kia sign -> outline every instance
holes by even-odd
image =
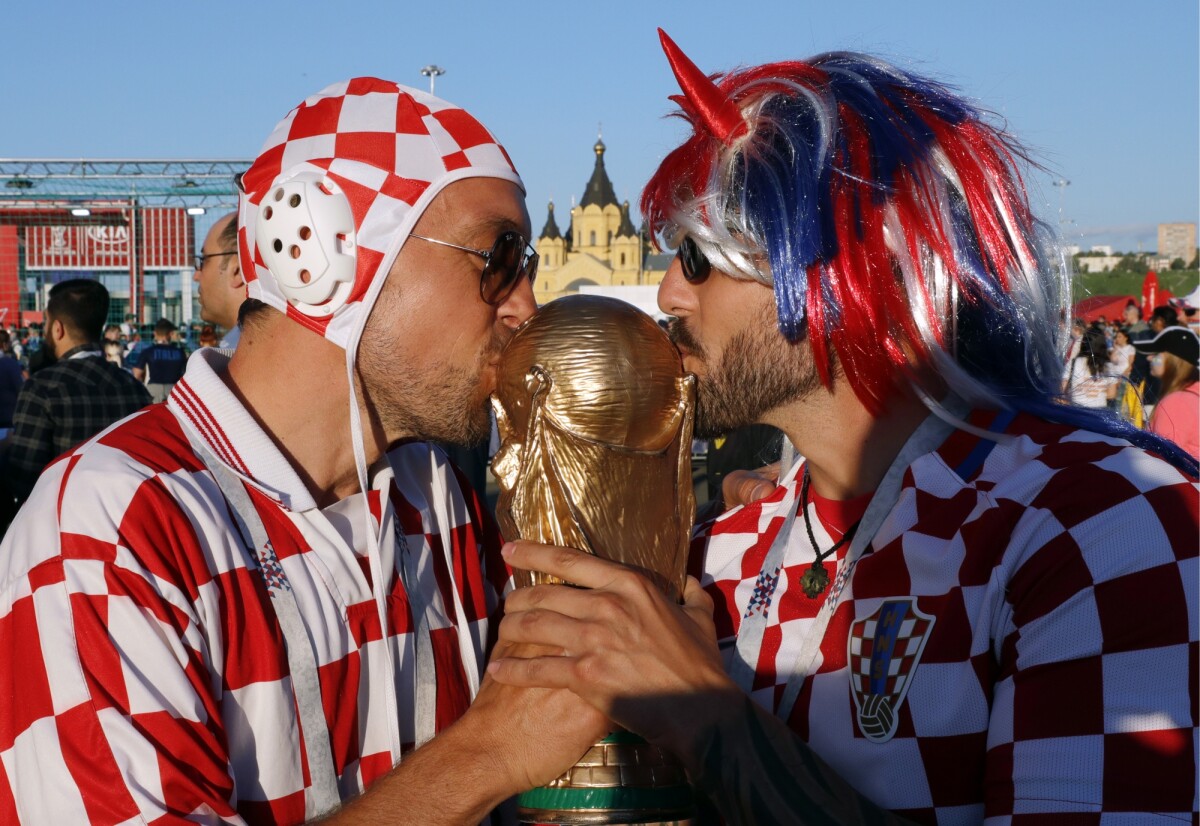
[[[62,217],[63,224],[45,226],[33,225],[25,227],[25,269],[32,271],[50,270],[113,271],[128,271],[131,267],[131,229],[127,223],[70,222]],[[147,208],[140,211],[141,237],[137,243],[140,270],[181,270],[192,267],[193,245],[190,219],[182,208]]]

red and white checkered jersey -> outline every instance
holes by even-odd
[[[194,453],[185,430],[190,427],[230,469],[253,480],[248,492],[293,591],[313,645],[330,743],[342,799],[358,794],[387,772],[424,729],[442,730],[462,714],[471,700],[466,668],[482,672],[491,624],[507,579],[498,535],[471,491],[435,449],[416,443],[398,447],[374,477],[371,491],[319,509],[299,477],[214,371],[227,358],[211,348],[195,354],[169,400],[124,420],[50,465],[0,550],[0,823],[114,824],[195,820],[204,822],[297,823],[303,821],[309,774],[281,630],[259,568],[243,544],[216,482]],[[416,586],[431,629],[434,671],[416,672],[414,618],[393,543],[382,542],[387,583],[371,582],[364,508],[368,500],[371,514],[388,537],[397,523],[411,551],[417,555]],[[436,684],[436,721],[417,723],[415,681]],[[457,635],[469,633],[476,660],[464,664]],[[373,596],[373,587],[386,588],[386,615],[382,623]],[[456,615],[454,588],[466,616]]]
[[[907,467],[897,502],[849,576],[788,720],[791,728],[856,789],[879,805],[926,823],[1141,823],[1149,811],[1192,822],[1197,809],[1198,585],[1198,486],[1164,461],[1118,440],[1019,414],[1004,429],[1014,440],[1001,445],[959,430]],[[769,612],[751,697],[775,713],[822,600],[806,598],[798,583],[815,556],[804,529],[794,530],[772,594],[773,570],[760,577],[761,566],[799,490],[798,475],[764,500],[727,513],[698,529],[693,546],[693,570],[716,602],[717,633],[728,664],[741,622],[754,611]],[[979,428],[1000,427],[995,413],[976,411],[969,420]],[[818,518],[811,519],[821,549],[833,544]]]

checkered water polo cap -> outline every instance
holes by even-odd
[[[276,308],[345,349],[353,346],[399,249],[430,202],[447,184],[470,177],[506,179],[525,189],[502,145],[465,110],[418,90],[368,76],[332,85],[297,106],[276,126],[251,168],[242,176],[239,210],[239,253],[250,296]]]

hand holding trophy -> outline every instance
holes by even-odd
[[[695,508],[689,463],[696,380],[683,372],[678,352],[655,321],[621,300],[582,295],[562,298],[546,306],[516,333],[503,352],[494,403],[502,444],[492,464],[501,489],[496,516],[505,537],[570,548],[637,568],[676,603],[683,591],[688,544]],[[628,732],[618,731],[591,748],[578,763],[550,785],[520,796],[521,818],[537,823],[627,823],[676,820],[688,815],[692,798],[682,766],[671,755]],[[536,571],[516,570],[517,587],[564,581]]]

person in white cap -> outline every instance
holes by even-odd
[[[1200,334],[1200,285],[1188,295],[1181,297],[1169,299],[1169,304],[1177,309],[1181,314],[1181,326],[1185,326],[1194,332]]]
[[[1161,397],[1150,419],[1149,430],[1173,441],[1193,456],[1200,457],[1200,340],[1192,330],[1182,327],[1168,327],[1151,340],[1135,344],[1137,351],[1150,356],[1150,373],[1161,382]]]
[[[36,823],[224,822],[295,823],[335,813],[358,822],[477,822],[514,793],[554,778],[606,730],[606,720],[568,692],[515,690],[481,679],[507,575],[496,530],[441,452],[413,439],[471,442],[488,434],[487,402],[501,345],[535,309],[531,285],[536,266],[521,181],[503,148],[470,114],[446,102],[388,81],[359,77],[311,96],[282,120],[241,182],[238,250],[250,297],[241,309],[242,340],[234,355],[208,347],[194,354],[166,402],[123,420],[50,465],[0,550],[0,822]]]

